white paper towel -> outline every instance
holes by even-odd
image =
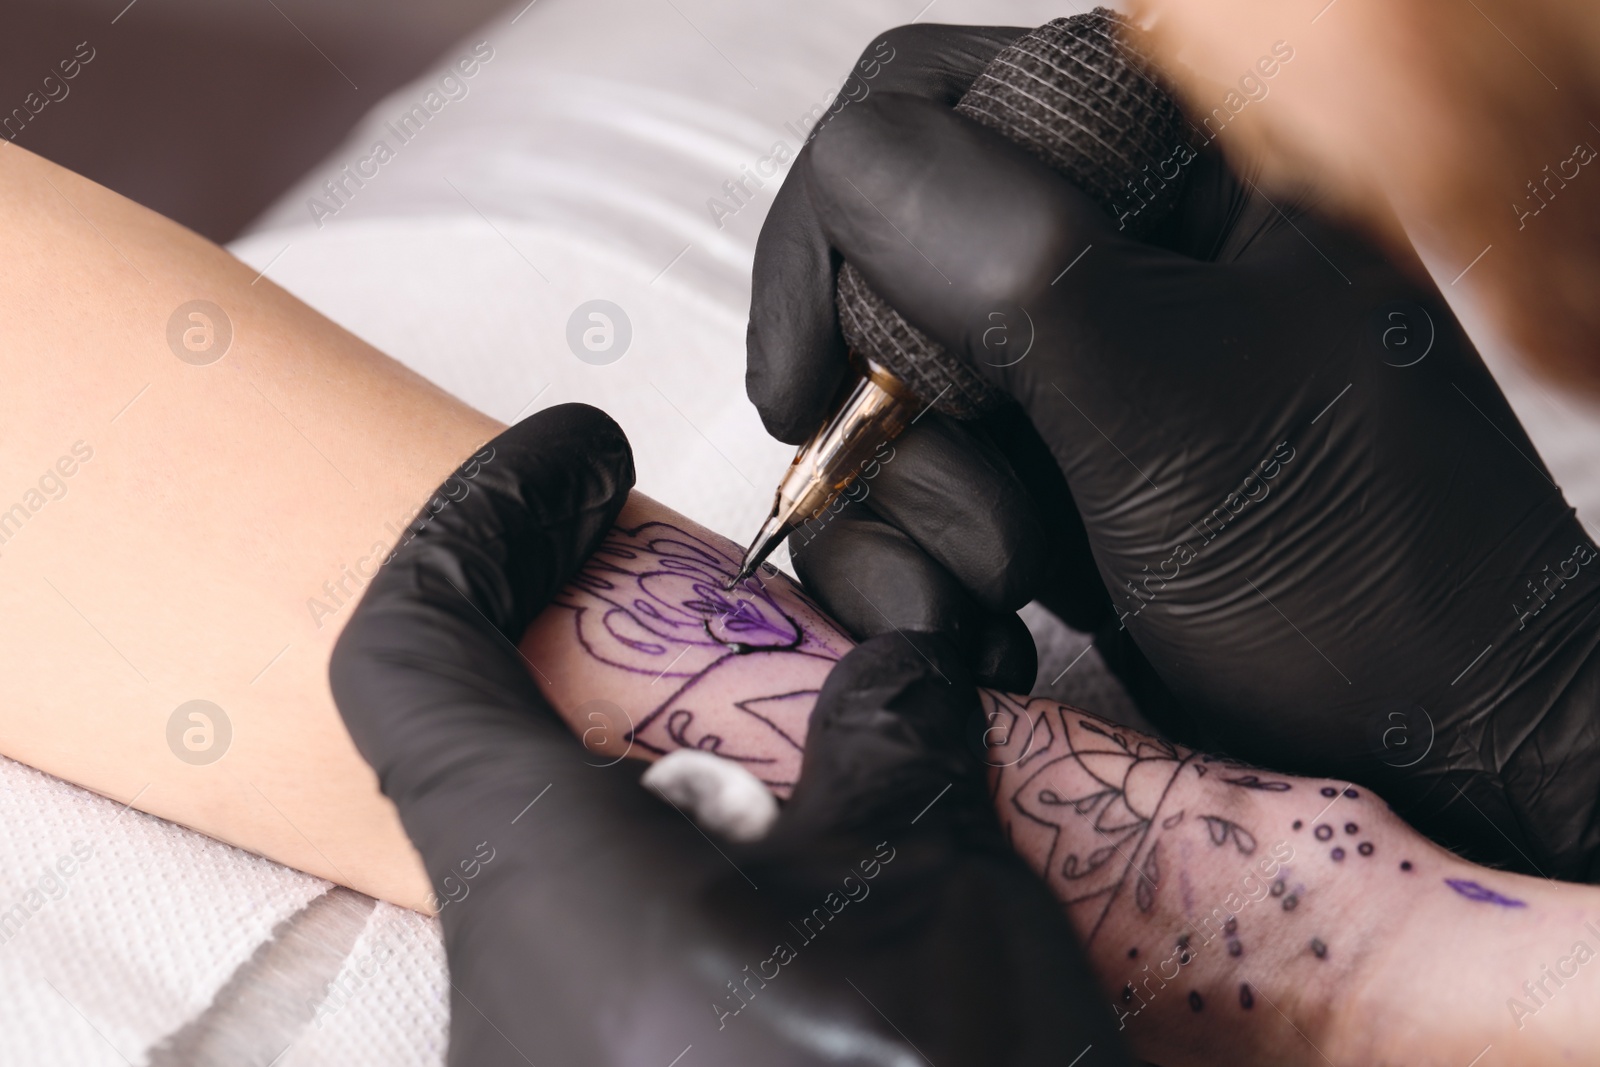
[[[205,1009],[217,989],[275,925],[327,889],[327,883],[88,792],[10,760],[0,759],[0,989],[5,993],[0,1065],[85,1065],[139,1063],[152,1043]]]

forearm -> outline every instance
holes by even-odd
[[[680,747],[698,747],[742,763],[783,796],[798,777],[807,719],[832,664],[854,645],[789,581],[769,566],[732,593],[722,588],[738,568],[737,548],[727,541],[636,491],[623,511],[617,525],[571,586],[528,629],[520,648],[548,698],[600,761],[630,756],[649,760]]]
[[[1153,1051],[1156,1036],[1189,1030],[1191,1016],[1222,1017],[1254,1007],[1244,989],[1259,984],[1263,1001],[1296,996],[1281,980],[1316,937],[1336,946],[1311,978],[1347,974],[1355,945],[1335,934],[1304,854],[1312,830],[1292,830],[1288,807],[1331,807],[1311,783],[1273,776],[1190,752],[1057,703],[985,691],[981,695],[987,731],[974,720],[973,743],[985,746],[997,812],[1011,842],[1064,903],[1108,992],[1107,1011],[1117,1007]],[[547,697],[602,764],[625,756],[652,759],[682,746],[706,749],[742,763],[784,795],[798,775],[809,713],[829,668],[851,645],[786,578],[769,569],[731,593],[722,587],[739,566],[738,547],[635,492],[612,533],[567,590],[529,629],[520,647]],[[1399,878],[1398,859],[1378,852],[1371,838],[1339,832],[1351,864]],[[1221,958],[1242,976],[1228,999],[1217,993],[1215,978],[1197,979],[1202,951],[1207,969]],[[1386,808],[1336,792],[1333,818],[1359,808]],[[1225,928],[1238,956],[1208,942]],[[1138,996],[1114,995],[1133,982]]]
[[[1339,1062],[1445,1062],[1467,1044],[1464,1063],[1489,1043],[1523,1050],[1533,1063],[1574,1037],[1577,994],[1552,1005],[1543,1028],[1515,1027],[1505,1002],[1519,987],[1470,962],[1481,954],[1439,948],[1465,931],[1537,978],[1541,959],[1568,954],[1586,916],[1600,921],[1600,893],[1583,887],[1557,885],[1473,867],[1418,836],[1363,786],[1275,774],[1185,749],[1055,702],[981,691],[984,719],[974,727],[974,744],[985,745],[997,815],[1016,850],[1051,886],[1086,945],[1107,1000],[1138,1053],[1164,1063],[1322,1063],[1324,1052]],[[528,631],[520,646],[547,697],[602,763],[628,755],[646,759],[689,745],[741,761],[783,795],[797,775],[810,707],[833,661],[851,645],[785,577],[769,572],[732,594],[721,587],[737,568],[739,548],[636,493],[600,551]],[[1419,970],[1434,976],[1426,995],[1406,988]]]
[[[406,836],[338,720],[326,683],[327,655],[363,588],[411,516],[450,471],[499,427],[324,318],[231,256],[182,227],[13,145],[0,142],[0,368],[7,386],[0,468],[0,642],[10,667],[0,722],[0,750],[12,758],[298,868],[404,903],[421,904],[427,886]],[[199,298],[221,308],[208,349],[181,314],[175,350],[168,325],[182,305]],[[192,699],[214,704],[208,723],[174,714]]]

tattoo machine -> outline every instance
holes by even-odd
[[[957,111],[1016,141],[1077,185],[1135,234],[1147,232],[1174,208],[1181,183],[1156,177],[1157,169],[1184,141],[1185,120],[1139,42],[1141,32],[1120,14],[1098,7],[1086,14],[1055,20],[1028,33],[998,53],[956,106]],[[749,548],[729,589],[748,578],[790,532],[821,513],[853,482],[879,445],[897,436],[930,408],[958,419],[973,419],[999,406],[1007,398],[970,367],[910,324],[846,262],[838,274],[836,299],[841,327],[857,377],[843,387],[836,409],[798,451],[777,489],[772,511]]]

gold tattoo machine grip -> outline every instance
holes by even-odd
[[[1018,143],[1077,186],[1135,235],[1148,231],[1168,215],[1178,199],[1185,164],[1194,157],[1184,121],[1160,73],[1148,62],[1139,31],[1120,14],[1098,7],[1089,13],[1053,21],[1025,34],[997,54],[964,95],[954,110]],[[858,475],[880,445],[894,438],[928,408],[958,419],[973,419],[1000,406],[1007,397],[958,355],[948,351],[901,317],[847,261],[838,273],[837,304],[840,326],[860,378],[839,407],[800,449],[778,489],[772,511],[728,588],[748,578],[789,532],[821,514]]]
[[[840,405],[820,428],[801,446],[779,484],[770,515],[750,547],[730,588],[754,573],[773,549],[796,528],[819,517],[842,494],[876,455],[880,446],[903,432],[927,407],[901,382],[876,362],[860,358],[852,361],[862,372]]]

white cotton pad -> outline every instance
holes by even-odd
[[[641,784],[689,814],[704,829],[739,843],[753,842],[765,836],[778,815],[778,803],[766,785],[741,765],[708,752],[692,749],[679,749],[658,760],[642,775]]]

